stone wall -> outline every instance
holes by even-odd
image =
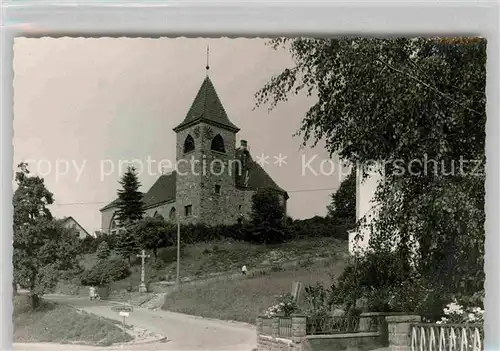
[[[177,213],[180,217],[181,223],[186,224],[196,222],[200,217],[200,209],[201,177],[202,163],[201,165],[202,156],[201,143],[202,133],[195,133],[196,125],[185,129],[177,133],[176,146],[177,175],[176,180],[176,193]],[[189,134],[194,139],[194,151],[184,154],[184,143]],[[185,217],[185,206],[192,205],[192,216]],[[192,160],[199,161],[193,163]]]
[[[399,315],[397,316],[390,316],[386,317],[388,327],[389,351],[410,351],[411,333],[411,325],[414,323],[418,323],[422,320],[420,316],[412,315]]]
[[[145,215],[151,217],[152,217],[157,213],[163,217],[166,221],[170,221],[170,212],[173,207],[174,209],[176,205],[175,201],[171,201],[173,202],[164,203],[158,206],[149,208],[145,210]]]
[[[306,317],[302,315],[293,315],[291,319],[292,320],[291,329],[287,335],[283,337],[280,333],[279,322],[279,316],[271,319],[260,315],[257,319],[257,347],[258,351],[301,351],[304,349],[302,344],[304,343],[306,335]],[[265,328],[265,326],[271,326],[270,330]]]
[[[149,208],[145,210],[144,216],[153,217],[155,213],[162,215],[165,220],[169,221],[170,212],[172,208],[173,208],[177,205],[173,200],[172,202],[165,203],[158,206]],[[109,234],[109,230],[113,216],[117,210],[116,206],[105,210],[101,212],[101,229],[104,233]]]
[[[237,206],[239,214],[242,218],[249,219],[250,217],[251,212],[252,208],[252,197],[255,192],[256,191],[250,190],[237,189],[236,191],[237,201]]]
[[[257,337],[258,351],[323,351],[336,350],[363,351],[383,349],[390,351],[410,351],[410,338],[411,324],[420,322],[420,317],[405,314],[389,315],[381,313],[366,313],[363,317],[357,332],[340,334],[318,335],[306,335],[306,317],[298,315],[292,317],[292,331],[285,336],[280,333],[279,322],[279,316],[271,319],[264,317],[257,317]],[[369,324],[377,326],[375,331],[367,331]]]
[[[203,123],[199,124],[202,131],[200,138],[201,151],[204,162],[206,162],[206,168],[201,176],[201,193],[197,194],[200,198],[200,213],[202,222],[208,225],[229,225],[237,222],[239,201],[236,195],[235,180],[235,174],[238,168],[235,158],[236,136],[234,132]],[[225,153],[223,153],[211,150],[212,139],[217,135],[220,135],[224,142]],[[210,139],[203,130],[211,130]],[[215,187],[220,185],[220,193],[216,193]]]
[[[365,333],[359,333],[337,334],[327,335],[307,336],[302,345],[301,351],[327,351],[336,350],[340,351],[344,350],[355,351],[363,351],[376,350],[386,346],[381,340],[380,335],[376,332],[369,332]]]

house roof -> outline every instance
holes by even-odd
[[[261,166],[261,165],[253,160],[250,152],[246,149],[240,147],[236,149],[236,158],[241,160],[245,152],[247,156],[248,181],[245,186],[246,179],[244,172],[242,172],[241,176],[237,177],[237,185],[246,187],[251,190],[254,190],[262,188],[270,188],[284,194],[287,200],[289,197],[287,192],[277,185],[275,181],[271,177]]]
[[[204,80],[187,114],[184,120],[173,130],[177,132],[194,124],[202,121],[228,129],[235,132],[239,132],[239,128],[230,121],[220,100],[213,84],[208,75]]]
[[[169,174],[161,175],[158,179],[144,196],[143,200],[145,207],[150,207],[162,203],[176,200],[176,184],[177,172],[174,171]]]
[[[120,198],[117,198],[111,202],[99,210],[99,211],[103,211],[111,208],[117,207],[119,199]],[[143,196],[144,198],[144,193],[141,193]]]
[[[176,196],[176,179],[177,173],[174,171],[170,173],[165,175],[161,175],[148,191],[147,193],[143,194],[142,200],[146,208],[154,206],[163,203],[175,200]],[[117,207],[119,199],[117,198],[110,203],[104,207],[99,210],[103,211],[108,209]]]
[[[69,217],[64,217],[61,222],[64,224],[65,223],[71,220],[75,222],[87,235],[91,236],[93,235],[89,234],[87,230],[77,221],[71,216],[67,216]]]

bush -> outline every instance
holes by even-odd
[[[311,285],[304,288],[304,312],[308,317],[317,318],[321,318],[327,316],[331,312],[332,306],[332,296],[335,292],[335,289],[333,285],[329,290],[325,289],[323,285],[319,282],[314,286]]]
[[[85,237],[85,238],[80,240],[80,249],[82,254],[88,254],[95,253],[100,242],[99,240],[89,235]]]
[[[397,251],[386,250],[386,251],[367,252],[364,256],[354,258],[353,262],[345,268],[337,283],[337,287],[332,297],[335,304],[343,305],[344,309],[348,311],[359,306],[360,301],[363,301],[363,309],[373,312],[408,312],[418,314],[428,321],[435,321],[440,318],[440,314],[446,304],[454,297],[447,291],[448,287],[434,284],[429,278],[424,276],[414,267],[405,265],[407,258]]]
[[[310,257],[308,257],[299,261],[298,266],[301,268],[307,268],[313,265],[314,264],[314,260]]]
[[[83,285],[96,286],[101,286],[109,283],[115,281],[121,280],[127,277],[131,274],[128,264],[123,260],[119,258],[112,258],[100,261],[93,267],[82,274],[81,281]]]
[[[166,265],[176,262],[177,256],[177,248],[175,247],[168,247],[166,248],[161,248],[158,252],[158,257],[157,259],[162,262]],[[182,253],[182,245],[181,247],[181,255]]]
[[[79,295],[80,291],[83,287],[81,286],[80,277],[79,277],[68,280],[60,280],[57,284],[55,290],[56,293],[58,293],[66,295]]]
[[[407,306],[407,301],[402,301],[396,302],[397,298],[406,298],[409,294],[396,294],[394,290],[395,286],[401,287],[408,274],[403,274],[398,256],[395,252],[386,251],[382,252],[369,252],[362,256],[356,257],[350,265],[346,267],[341,276],[339,277],[333,298],[333,303],[343,305],[346,311],[348,311],[356,307],[359,300],[366,300],[365,308],[374,312],[384,312],[395,311],[399,309],[404,310]]]
[[[333,218],[316,216],[311,218],[302,220],[289,221],[287,228],[290,238],[295,239],[304,239],[318,237],[331,237],[346,240],[348,239],[348,231],[354,227],[352,224],[337,224]]]
[[[269,307],[265,313],[266,316],[269,317],[279,316],[290,317],[294,313],[298,312],[299,309],[294,299],[291,294],[287,293],[278,297],[278,303],[275,305]]]
[[[162,269],[166,266],[164,261],[159,258],[157,258],[153,263],[151,267],[155,270],[158,271]]]

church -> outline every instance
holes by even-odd
[[[176,169],[168,174],[161,175],[147,192],[142,195],[146,216],[160,216],[167,220],[175,222],[178,218],[182,224],[201,223],[212,226],[219,225],[231,225],[242,221],[251,214],[252,196],[258,189],[267,188],[275,190],[286,213],[288,195],[251,156],[248,143],[243,139],[237,147],[236,136],[240,129],[230,121],[211,80],[207,74],[184,120],[173,129],[176,136]],[[116,233],[119,229],[116,216],[118,198],[99,210],[101,214],[101,230],[106,233]]]

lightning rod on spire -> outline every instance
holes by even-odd
[[[207,45],[207,53],[206,64],[206,68],[207,74],[208,76],[209,67],[210,69],[209,64],[209,45]]]

